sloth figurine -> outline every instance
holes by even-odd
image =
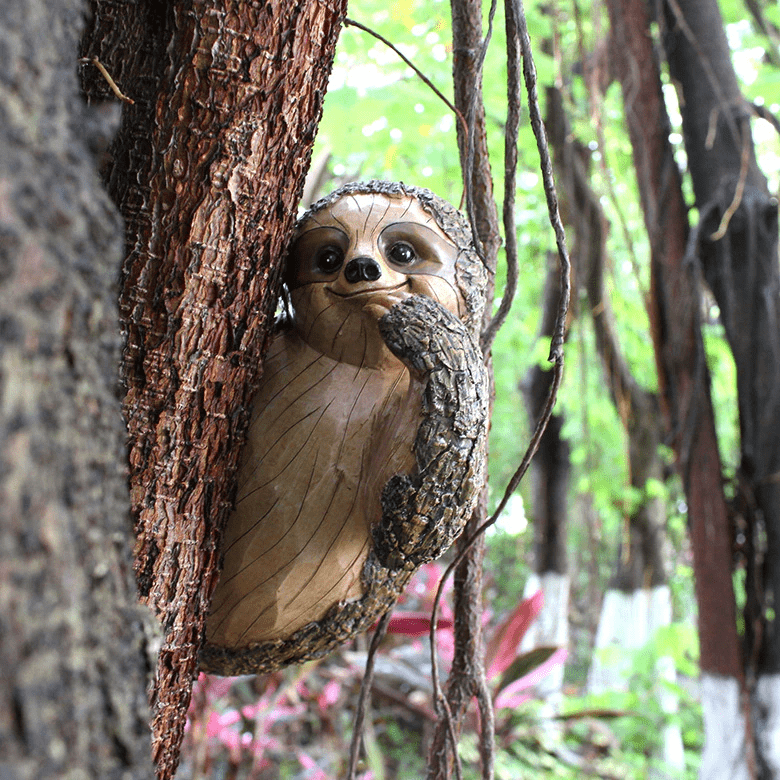
[[[469,227],[460,212],[427,190],[386,182],[348,184],[314,205],[298,222],[284,272],[291,310],[272,341],[252,409],[248,438],[239,472],[236,507],[226,526],[222,550],[223,568],[213,596],[200,666],[216,674],[258,673],[321,656],[375,622],[394,603],[414,571],[443,552],[463,528],[484,482],[488,397],[487,378],[476,339],[484,306],[486,273],[474,249]]]

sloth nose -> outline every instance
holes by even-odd
[[[382,273],[379,265],[372,257],[360,257],[354,258],[347,263],[344,271],[344,275],[347,281],[352,284],[362,281],[374,281],[380,278]]]

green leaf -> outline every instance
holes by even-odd
[[[555,646],[542,646],[517,656],[517,657],[501,676],[497,689],[499,691],[503,689],[513,682],[523,677],[546,662],[559,648]]]

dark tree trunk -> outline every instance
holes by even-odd
[[[653,332],[657,352],[663,404],[687,495],[697,563],[697,593],[699,597],[702,665],[705,670],[726,675],[739,675],[739,653],[735,631],[735,613],[730,571],[731,547],[709,391],[708,376],[697,325],[698,293],[692,273],[684,264],[687,235],[687,211],[682,195],[679,174],[668,140],[669,124],[662,98],[657,62],[653,54],[645,5],[637,0],[612,0],[609,5],[613,37],[613,49],[623,89],[627,118],[647,228],[651,239]]]
[[[588,688],[593,693],[629,687],[630,668],[616,663],[602,664],[599,651],[613,645],[628,649],[636,649],[646,644],[658,628],[672,621],[671,591],[668,587],[664,551],[666,519],[663,500],[647,488],[651,480],[659,482],[664,479],[664,466],[659,451],[664,432],[656,395],[639,387],[622,353],[615,329],[613,312],[604,282],[607,254],[606,241],[609,227],[598,196],[590,185],[590,151],[575,139],[564,112],[562,94],[552,87],[548,92],[548,125],[555,152],[556,167],[574,236],[573,261],[581,279],[594,329],[596,348],[602,364],[604,380],[625,430],[628,447],[629,483],[638,497],[635,504],[625,509],[625,531],[621,536],[612,579],[603,598],[595,642],[595,650],[588,676]],[[663,728],[661,756],[672,771],[685,768],[681,730],[673,723]],[[657,694],[662,706],[672,711],[677,707],[660,681]],[[665,681],[674,681],[674,672],[659,664],[658,671]]]
[[[612,30],[613,58],[621,84],[642,204],[651,247],[651,315],[662,405],[687,498],[699,614],[700,663],[703,677],[706,742],[702,776],[746,777],[745,747],[747,738],[746,723],[741,711],[740,682],[742,678],[740,650],[736,629],[736,611],[731,574],[732,552],[728,515],[722,487],[721,467],[709,389],[709,379],[698,322],[700,295],[693,269],[685,260],[688,235],[687,210],[682,194],[680,176],[669,142],[669,121],[663,100],[657,59],[654,55],[647,6],[642,0],[610,0],[608,6]]]
[[[46,4],[24,0],[0,5],[4,57],[0,85],[0,457],[0,776],[22,780],[71,777],[147,779],[152,772],[145,687],[149,670],[147,643],[154,625],[148,610],[138,605],[132,569],[131,538],[123,427],[116,380],[120,346],[116,298],[116,276],[122,254],[120,220],[100,183],[94,151],[106,131],[97,113],[83,104],[76,76],[78,43],[86,7],[80,0],[59,0]]]
[[[615,333],[612,309],[604,288],[604,271],[606,260],[607,223],[597,195],[589,184],[589,151],[574,139],[563,109],[562,95],[558,89],[548,89],[548,128],[555,155],[556,171],[567,206],[566,212],[573,229],[573,263],[584,286],[594,327],[596,347],[602,363],[607,387],[627,434],[630,485],[646,495],[647,480],[663,480],[663,466],[658,449],[664,436],[656,396],[641,388],[633,377],[623,356]],[[665,521],[662,502],[657,498],[645,497],[628,515],[628,547],[620,551],[612,587],[626,592],[663,585],[667,582],[663,552]]]
[[[550,417],[531,466],[534,543],[533,568],[540,575],[550,572],[562,575],[567,574],[567,530],[570,465],[570,450],[568,441],[561,436],[565,416],[555,412]],[[552,372],[534,364],[521,384],[531,429],[536,425],[548,396],[552,382]],[[552,337],[558,308],[560,275],[556,256],[551,254],[548,258],[548,271],[545,284],[542,321],[539,333],[541,338]]]
[[[777,742],[778,692],[780,688],[780,629],[775,615],[780,589],[780,312],[780,268],[778,264],[778,208],[755,158],[750,125],[752,110],[740,93],[717,2],[683,2],[665,5],[664,45],[671,76],[680,91],[684,137],[699,218],[690,252],[702,266],[707,283],[715,296],[736,365],[741,441],[741,461],[739,470],[740,508],[746,528],[746,546],[745,671],[757,697],[754,710],[758,769],[760,777],[776,777],[780,771],[780,754],[770,746]]]
[[[768,193],[766,181],[756,162],[750,128],[751,109],[739,91],[717,3],[680,3],[674,13],[668,8],[665,44],[672,77],[680,87],[684,137],[700,221],[697,231],[695,248],[707,281],[716,298],[736,364],[741,440],[740,484],[747,494],[744,502],[751,541],[756,541],[765,527],[767,548],[750,549],[764,563],[761,580],[748,585],[760,593],[760,604],[749,599],[747,659],[750,673],[780,673],[780,632],[776,620],[768,618],[766,609],[776,603],[780,590],[780,378],[780,269],[778,265],[777,201]],[[684,30],[695,36],[695,43]]]
[[[588,676],[588,688],[593,693],[629,687],[630,669],[617,663],[602,664],[599,651],[613,645],[635,650],[648,642],[659,627],[670,623],[672,618],[671,599],[664,558],[665,522],[664,503],[647,488],[649,480],[662,481],[664,470],[659,451],[663,433],[656,396],[640,387],[634,378],[622,353],[615,329],[612,308],[604,283],[608,226],[599,198],[590,185],[590,151],[575,139],[564,112],[562,96],[559,90],[551,88],[548,92],[548,125],[555,152],[556,168],[574,238],[572,257],[586,294],[587,306],[593,323],[596,347],[602,365],[604,380],[625,430],[628,447],[629,483],[638,497],[636,503],[625,509],[625,531],[621,536],[612,579],[602,601],[593,657]],[[682,770],[685,762],[680,728],[670,723],[663,729],[662,756],[671,769]],[[658,697],[664,707],[675,708],[660,682]],[[660,664],[659,672],[669,677]]]
[[[281,258],[297,211],[346,1],[325,4],[310,0],[301,3],[200,0],[162,4],[149,0],[94,0],[94,22],[84,42],[84,55],[99,58],[136,104],[127,108],[107,172],[111,192],[126,219],[128,255],[123,267],[120,301],[122,321],[127,334],[123,374],[126,385],[125,412],[129,430],[132,507],[138,536],[136,569],[141,596],[157,611],[165,633],[152,695],[155,757],[160,777],[170,777],[175,770],[210,597],[218,574],[218,551],[223,525],[232,504],[235,471],[247,424],[247,408],[256,382],[275,306]],[[98,97],[105,87],[91,82],[90,93]]]

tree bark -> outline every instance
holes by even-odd
[[[146,685],[153,623],[147,609],[138,606],[132,569],[130,516],[124,453],[124,435],[116,378],[120,347],[115,286],[121,255],[121,223],[98,179],[95,152],[111,129],[81,99],[75,68],[85,7],[81,0],[60,0],[47,4],[22,0],[0,6],[4,54],[0,83],[0,383],[0,687],[0,775],[11,778],[148,778],[151,771]]]
[[[587,296],[587,302],[594,328],[596,348],[602,364],[604,379],[626,433],[629,481],[638,498],[635,504],[625,508],[626,535],[622,533],[613,575],[602,601],[593,657],[588,676],[588,689],[593,693],[628,688],[631,671],[628,664],[602,663],[598,650],[615,645],[627,649],[639,649],[648,643],[659,628],[670,623],[672,618],[671,595],[667,579],[664,551],[666,518],[662,499],[646,489],[650,480],[663,481],[665,468],[658,451],[664,434],[656,396],[636,382],[622,353],[615,329],[613,312],[604,284],[607,249],[608,224],[598,197],[590,185],[590,152],[574,137],[564,112],[562,96],[559,90],[550,87],[548,91],[548,129],[555,152],[556,170],[574,234],[573,258]],[[680,728],[671,724],[664,729],[662,758],[668,765],[681,771],[685,764]],[[670,712],[676,708],[676,699],[660,689],[657,697]],[[674,679],[673,660],[659,661],[659,668],[672,666],[664,677]]]
[[[155,758],[161,778],[174,774],[210,598],[218,574],[219,544],[224,522],[232,504],[236,466],[247,425],[247,411],[260,368],[276,302],[281,261],[296,214],[346,2],[309,0],[300,3],[200,0],[162,5],[151,1],[95,0],[93,25],[84,43],[85,55],[97,56],[136,102],[126,110],[107,173],[111,192],[126,219],[128,255],[122,270],[120,310],[127,337],[122,373],[127,392],[124,405],[129,431],[131,496],[137,535],[136,569],[141,597],[157,611],[165,633],[152,697]],[[105,90],[88,84],[93,96]]]
[[[589,184],[589,152],[574,139],[564,112],[561,92],[556,89],[549,89],[547,126],[555,154],[556,170],[574,234],[574,265],[585,289],[594,327],[596,347],[602,363],[607,388],[625,429],[628,441],[629,480],[632,487],[644,493],[646,497],[628,511],[628,546],[620,551],[611,587],[625,592],[665,585],[667,581],[663,552],[665,518],[661,499],[646,495],[646,485],[649,479],[663,480],[663,465],[658,452],[663,436],[656,395],[640,387],[634,378],[622,353],[615,329],[612,308],[604,288],[604,272],[606,257],[607,222],[597,196]]]
[[[653,336],[657,354],[662,400],[688,499],[695,553],[698,557],[697,588],[700,610],[701,668],[721,674],[739,674],[739,649],[736,639],[734,602],[730,574],[731,548],[708,383],[697,319],[698,297],[694,278],[683,262],[687,237],[687,212],[681,190],[679,173],[668,142],[668,119],[662,97],[657,65],[648,33],[649,23],[644,5],[636,0],[612,0],[609,5],[613,38],[613,53],[618,65],[645,218],[651,240]]]
[[[457,128],[460,159],[465,181],[471,179],[472,211],[477,238],[486,267],[494,272],[500,239],[486,136],[484,107],[478,68],[478,58],[482,43],[481,4],[472,0],[451,0],[453,35],[453,78],[455,105],[464,117],[469,117],[472,104],[474,108],[473,136],[474,164],[472,171],[467,170],[468,141],[459,122]],[[455,737],[459,737],[466,708],[475,695],[485,699],[486,688],[481,627],[482,601],[482,564],[484,556],[484,536],[476,540],[454,573],[455,653],[446,691]],[[440,718],[435,729],[428,760],[428,779],[433,780],[450,776],[451,754],[448,748],[449,734],[445,718]],[[481,754],[484,777],[493,777],[492,739],[492,712],[483,711]],[[456,545],[459,553],[464,543],[487,518],[487,487]],[[489,278],[484,318],[486,325],[491,319],[494,287],[492,274]],[[489,366],[491,390],[492,398],[492,370]]]
[[[705,749],[702,777],[748,777],[746,750],[748,742],[747,725],[740,703],[742,672],[731,571],[732,555],[729,521],[722,485],[721,468],[709,389],[709,380],[698,323],[699,290],[692,266],[685,261],[688,235],[687,212],[681,189],[680,175],[669,143],[669,121],[663,100],[657,62],[653,51],[647,7],[642,0],[610,0],[608,7],[612,30],[612,52],[621,84],[642,205],[651,246],[651,321],[659,374],[660,398],[687,498],[699,613],[700,665],[705,682]],[[724,704],[724,699],[709,695],[709,682],[724,683],[730,711]]]

